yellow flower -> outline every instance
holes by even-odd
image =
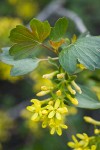
[[[81,134],[76,134],[76,136],[80,139],[78,140],[74,135],[72,136],[73,142],[68,142],[68,146],[74,149],[75,150],[91,150],[95,147],[93,146],[92,145],[90,149],[89,147],[90,137],[87,137],[89,136],[85,133]],[[95,149],[94,148],[94,150],[95,150]]]
[[[49,110],[48,118],[52,118],[55,117],[56,119],[61,120],[62,118],[62,114],[66,114],[68,111],[66,107],[65,106],[61,107],[60,104],[61,106],[61,102],[58,98],[55,102],[54,106],[50,105],[47,105],[47,109]]]
[[[52,135],[56,132],[60,137],[62,134],[62,129],[67,129],[68,127],[64,124],[62,120],[52,119],[51,118],[49,125],[50,129],[51,127],[50,134],[52,134]]]
[[[80,143],[85,146],[83,147],[85,147],[89,144],[89,140],[90,140],[87,134],[85,133],[81,134],[76,134],[76,136],[81,140]]]
[[[36,99],[32,99],[31,102],[35,103],[34,104],[30,106],[27,107],[27,111],[28,110],[31,112],[33,112],[33,114],[31,118],[31,120],[35,121],[39,121],[42,115],[41,102],[40,101]]]

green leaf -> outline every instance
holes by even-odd
[[[1,53],[1,55],[0,60],[5,63],[13,66],[11,70],[11,75],[13,76],[17,76],[26,74],[32,71],[37,67],[39,62],[40,62],[40,60],[36,58],[32,59],[33,58],[29,58],[18,60],[14,60],[13,56],[10,56],[9,53],[9,48],[3,48],[2,51],[3,49],[3,53]]]
[[[95,93],[91,90],[90,89],[90,88],[83,86],[81,86],[79,85],[82,91],[82,94],[77,93],[75,97],[77,98],[79,103],[77,107],[89,109],[99,109],[100,107],[100,102],[97,97]]]
[[[30,23],[30,26],[31,30],[30,30],[25,27],[21,25],[16,26],[16,28],[12,29],[10,35],[10,40],[15,43],[10,49],[10,55],[14,56],[14,59],[21,59],[29,57],[31,57],[32,52],[33,54],[34,49],[41,45],[41,41],[42,42],[49,36],[51,29],[51,28],[48,22],[47,21],[43,22],[40,21],[36,19],[32,19]]]
[[[63,38],[66,32],[68,25],[68,20],[64,17],[59,19],[58,19],[56,23],[55,24],[55,25],[52,29],[51,31],[50,38],[52,41],[58,41],[62,38]]]
[[[80,38],[74,43],[65,48],[60,52],[59,57],[59,61],[61,65],[65,70],[66,71],[71,74],[75,73],[77,62],[79,62],[84,65],[87,69],[91,70],[95,70],[95,68],[100,68],[100,36],[96,37],[98,36],[89,36],[91,37],[86,37]]]
[[[39,42],[43,42],[49,35],[51,30],[50,23],[49,25],[48,21],[46,21],[42,22],[36,19],[32,19],[30,23],[30,26],[32,30],[32,32],[35,38],[36,37],[37,38]]]

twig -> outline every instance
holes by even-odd
[[[53,52],[55,52],[53,49],[42,43],[40,45],[45,48]]]
[[[45,59],[40,59],[40,61],[48,61],[48,58],[43,58]],[[54,57],[54,58],[51,59],[53,60],[58,60],[59,58],[58,57]]]

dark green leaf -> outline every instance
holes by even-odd
[[[41,41],[42,42],[49,36],[51,29],[49,23],[47,21],[43,22],[40,21],[35,19],[32,19],[31,23],[30,21],[30,26],[32,31],[31,31],[25,27],[21,25],[15,26],[17,27],[13,29],[10,34],[10,40],[15,43],[10,49],[10,55],[14,56],[15,59],[21,59],[26,58],[30,56],[31,58],[31,55],[33,52],[36,47],[37,49],[37,46],[41,45]]]
[[[75,72],[76,68],[77,62],[78,61],[82,64],[88,69],[90,70],[94,70],[96,68],[100,68],[100,36],[96,37],[98,36],[91,36],[89,37],[79,38],[75,43],[70,45],[61,51],[60,55],[59,56],[59,60],[61,65],[65,70],[66,71],[71,74]]]
[[[50,36],[50,39],[54,41],[57,41],[64,37],[65,34],[68,26],[68,20],[64,17],[62,18],[61,18],[58,20],[57,21],[55,24],[56,25],[52,28]]]
[[[90,88],[84,86],[80,86],[82,91],[82,94],[77,93],[76,95],[76,99],[77,98],[79,103],[77,107],[89,109],[99,109],[100,107],[100,102],[97,97],[95,93],[91,90],[90,89]]]
[[[32,59],[33,58],[29,58],[18,60],[14,60],[13,56],[10,56],[9,53],[9,48],[3,48],[3,53],[1,55],[1,59],[0,60],[5,63],[13,66],[13,68],[11,70],[11,75],[13,76],[17,76],[26,74],[32,71],[37,67],[40,60],[36,58]]]

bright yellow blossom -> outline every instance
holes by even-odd
[[[56,132],[60,137],[62,134],[62,129],[67,129],[68,127],[64,124],[62,120],[54,119],[54,118],[50,120],[49,127],[51,128],[50,133],[50,134],[54,134]]]
[[[90,142],[93,137],[90,137],[85,133],[81,134],[76,134],[77,138],[73,135],[72,136],[73,142],[68,142],[68,146],[72,148],[74,150],[96,150],[96,145],[92,144],[91,146],[90,143]]]
[[[72,83],[66,81],[65,77],[65,73],[61,73],[57,71],[51,72],[53,73],[43,75],[43,78],[46,79],[47,79],[53,83],[53,84],[48,86],[46,85],[41,86],[41,91],[35,95],[39,96],[43,96],[47,95],[49,98],[46,100],[41,101],[32,99],[31,102],[33,102],[33,105],[27,107],[27,109],[33,113],[31,120],[35,121],[39,121],[42,123],[42,127],[44,128],[49,127],[50,131],[51,134],[58,133],[56,134],[61,135],[62,133],[62,129],[66,129],[68,128],[66,124],[65,126],[65,118],[68,114],[68,106],[65,102],[69,100],[72,104],[76,105],[78,104],[78,100],[75,97],[76,91],[72,89],[71,85],[70,84]],[[77,85],[77,87],[79,91],[79,87]],[[55,80],[54,81],[54,82],[51,81]],[[80,90],[81,92],[81,89]]]
[[[38,121],[39,121],[41,116],[42,116],[41,106],[41,102],[40,101],[36,99],[32,99],[31,102],[35,103],[34,104],[30,106],[27,107],[27,111],[28,110],[33,113],[32,118],[31,116],[31,120]]]
[[[47,109],[49,110],[48,118],[53,118],[54,117],[59,120],[63,119],[62,118],[62,114],[66,114],[68,111],[68,110],[65,106],[61,107],[61,103],[60,99],[57,99],[55,102],[54,106],[51,105],[47,105]]]

